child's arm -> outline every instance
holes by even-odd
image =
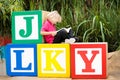
[[[43,35],[50,35],[55,36],[57,33],[57,31],[52,31],[48,32],[44,31],[41,31],[40,34]]]

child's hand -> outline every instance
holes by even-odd
[[[55,32],[52,32],[52,36],[55,36],[57,33],[57,31],[53,31]]]

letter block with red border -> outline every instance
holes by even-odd
[[[107,62],[107,59],[106,54],[107,56],[106,52],[107,54],[107,43],[103,42],[105,43],[85,43],[75,44],[71,44],[71,75],[73,79],[79,79],[77,78],[82,79],[102,79],[100,78],[105,79],[107,76],[107,64],[106,66]]]
[[[70,45],[68,44],[37,44],[37,57],[38,61],[37,59],[38,63],[37,61],[38,65],[38,77],[53,77],[51,78],[60,77],[58,78],[62,77],[63,78],[70,77]]]

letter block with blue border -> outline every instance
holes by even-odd
[[[21,43],[23,44],[27,43],[31,43],[29,44],[34,43],[32,44],[37,43],[35,44],[39,43],[42,43],[42,36],[40,34],[40,30],[42,26],[42,11],[41,11],[35,10],[37,11],[27,11],[13,12],[12,15],[12,43],[19,43],[17,44]]]
[[[55,78],[53,77],[65,78],[70,77],[70,45],[68,44],[38,44],[37,47],[37,53],[38,61],[37,59],[38,63],[38,77],[51,77]]]
[[[36,45],[34,44],[8,44],[6,47],[6,67],[8,76],[37,76],[37,55],[36,50],[37,52],[36,47]]]
[[[107,43],[82,43],[78,44],[71,44],[71,74],[72,78],[76,79],[80,78],[78,79],[102,79],[100,78],[106,79],[107,75],[107,70],[106,72],[107,66],[107,60],[106,62],[107,58]]]

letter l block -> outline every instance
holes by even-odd
[[[36,45],[34,44],[10,44],[6,46],[6,55],[5,53],[6,57],[6,67],[8,76],[37,76],[37,60],[36,56],[37,58],[36,54],[37,56],[36,49]]]

